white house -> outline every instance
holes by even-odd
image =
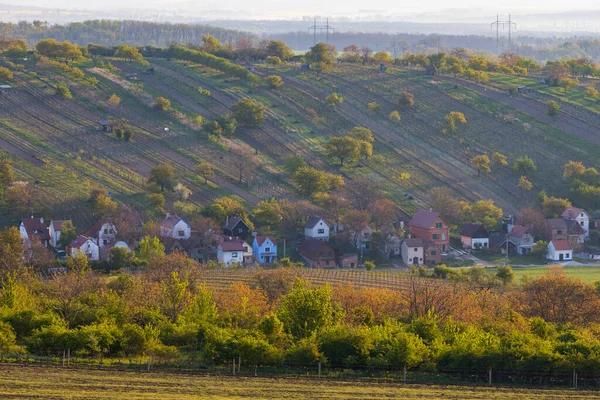
[[[324,241],[329,241],[330,228],[324,220],[318,217],[310,217],[304,227],[305,231],[305,239],[312,238]]]
[[[482,225],[473,223],[469,223],[464,225],[460,233],[461,237],[461,241],[463,248],[467,249],[480,250],[489,247],[489,235],[486,229]]]
[[[181,218],[175,215],[167,214],[166,218],[160,223],[160,236],[186,240],[191,237],[191,225],[189,224]]]
[[[548,245],[546,257],[547,260],[558,262],[572,261],[572,257],[573,251],[571,246],[568,240],[552,240]]]
[[[402,255],[403,261],[405,265],[420,265],[424,264],[424,250],[425,244],[423,240],[419,238],[407,238],[402,243]]]
[[[45,224],[43,217],[37,218],[32,217],[22,219],[19,225],[19,229],[20,235],[25,245],[30,246],[32,243],[37,242],[41,243],[43,246],[47,247],[49,243],[50,239],[48,228]]]
[[[107,245],[109,245],[116,241],[117,235],[117,231],[115,226],[111,218],[106,218],[99,221],[87,232],[87,237],[91,238],[96,241],[96,244],[101,248]]]
[[[62,224],[68,220],[51,220],[50,223],[49,229],[50,241],[50,245],[55,248],[60,244],[60,240],[62,229]]]
[[[100,250],[99,246],[95,243],[94,239],[81,235],[80,235],[67,246],[67,252],[71,257],[75,257],[78,253],[82,253],[87,256],[88,259],[92,261],[99,261],[99,254]]]
[[[526,227],[518,225],[514,225],[508,235],[509,241],[513,246],[516,253],[520,255],[525,255],[530,253],[534,243],[534,239],[533,237]],[[506,244],[504,242],[503,246]]]
[[[352,232],[350,233],[356,241],[356,247],[358,250],[369,251],[371,250],[373,229],[369,226],[367,226],[360,231],[356,233]]]
[[[238,263],[242,265],[246,265],[252,263],[252,248],[245,242],[240,240],[224,241],[220,243],[217,249],[217,261],[224,264],[228,267],[233,264]]]
[[[254,255],[259,264],[269,264],[277,261],[277,244],[274,237],[270,236],[255,236],[252,247]]]
[[[569,208],[565,209],[561,216],[565,219],[570,220],[574,220],[584,229],[585,233],[585,240],[589,239],[590,235],[589,231],[590,229],[590,217],[588,213],[583,209],[574,207]]]

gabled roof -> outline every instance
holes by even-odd
[[[425,246],[425,242],[420,238],[409,238],[407,239],[406,239],[402,242],[406,243],[407,247],[413,248],[418,247],[423,247]]]
[[[131,212],[127,211],[129,212],[122,212],[119,216],[119,222],[126,225],[134,227],[138,227],[143,225],[143,223],[139,213],[135,212]]]
[[[224,251],[228,252],[235,251],[243,251],[245,242],[244,242],[240,240],[232,240],[234,241],[230,241],[222,242],[221,241],[220,246],[223,250]]]
[[[62,225],[65,221],[66,222],[71,220],[52,220],[51,223],[51,225],[55,231],[61,231],[62,229]]]
[[[116,229],[112,221],[112,218],[108,217],[101,220],[100,220],[90,228],[90,230],[85,234],[90,237],[95,238],[99,235],[98,234],[102,228],[103,225],[107,223],[113,225],[113,229],[117,230]]]
[[[300,253],[309,259],[313,259],[318,256],[318,252],[324,251],[331,252],[331,255],[327,255],[323,257],[330,257],[334,258],[335,254],[333,250],[326,242],[312,238],[308,238],[310,239],[305,240],[300,247]]]
[[[178,215],[171,214],[167,214],[166,218],[161,221],[160,226],[172,229],[181,221],[182,221],[182,218],[177,216]]]
[[[308,220],[304,227],[310,229],[312,229],[323,219],[317,216],[311,216]],[[324,219],[323,222],[325,222]]]
[[[572,248],[568,241],[566,240],[552,240],[551,243],[552,243],[555,250],[561,251],[565,251],[572,250]]]
[[[435,220],[441,216],[438,212],[422,210],[418,210],[415,214],[409,223],[409,227],[410,226],[425,228],[430,228]]]
[[[565,209],[565,210],[561,215],[563,218],[574,219],[576,218],[583,212],[587,214],[584,209],[573,207],[572,207]]]
[[[229,230],[233,230],[239,222],[241,222],[248,227],[247,225],[241,218],[237,217],[230,217],[232,218],[228,218],[227,222],[224,226],[223,224],[223,229]]]
[[[565,221],[567,230],[569,235],[581,235],[586,233],[585,231],[576,220],[572,220],[566,219],[568,220],[563,220]]]
[[[555,219],[548,219],[547,222],[547,227],[552,230],[563,229],[567,230],[567,225],[566,221],[562,218],[559,218]]]
[[[462,227],[460,235],[473,238],[488,238],[489,234],[483,225],[474,223],[468,223]]]
[[[524,236],[524,235],[528,233],[528,228],[523,226],[517,225],[515,225],[509,235],[515,237],[520,238]]]
[[[262,246],[266,239],[268,239],[276,246],[277,244],[275,238],[272,236],[256,236],[255,239],[260,247],[261,246]]]
[[[50,239],[48,228],[45,224],[42,217],[38,218],[35,218],[26,218],[21,220],[21,224],[22,223],[29,237],[30,236],[38,236],[42,240]]]
[[[79,248],[85,244],[86,242],[90,241],[95,244],[95,243],[92,239],[87,237],[83,235],[79,235],[77,238],[72,241],[69,245],[69,247],[74,248]]]

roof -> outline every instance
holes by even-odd
[[[161,221],[160,226],[162,226],[168,228],[174,228],[176,224],[180,222],[183,218],[176,216],[178,215],[171,214],[167,214],[166,218]]]
[[[419,227],[426,228],[430,228],[435,220],[441,216],[438,212],[422,210],[418,210],[409,223],[409,226]]]
[[[258,243],[259,246],[262,246],[266,239],[268,239],[274,244],[272,245],[277,245],[275,238],[272,236],[256,236],[255,238]]]
[[[305,240],[300,247],[300,253],[306,257],[310,259],[316,256],[319,251],[324,247],[326,247],[326,251],[331,251],[332,253],[330,257],[334,258],[334,252],[332,248],[325,242],[314,238],[310,238]]]
[[[556,218],[558,219],[548,219],[547,222],[547,227],[552,230],[561,229],[567,229],[567,224],[565,220],[561,218]]]
[[[483,225],[474,223],[468,223],[462,227],[460,235],[473,238],[488,238],[489,234]]]
[[[52,220],[51,223],[55,231],[61,231],[62,229],[62,224],[65,222],[71,221],[69,220]]]
[[[565,210],[561,215],[563,218],[574,219],[578,217],[582,212],[586,212],[582,208],[571,207],[566,209]]]
[[[112,224],[112,218],[108,217],[100,220],[90,228],[86,234],[87,236],[95,238],[98,234],[102,228],[104,224],[108,223]]]
[[[568,241],[566,240],[552,240],[551,243],[552,243],[555,250],[562,251],[572,250],[572,248]]]
[[[69,245],[69,247],[74,248],[79,248],[83,245],[88,241],[90,240],[91,241],[95,244],[92,239],[89,238],[83,235],[79,235],[77,238],[72,241]]]
[[[20,220],[29,236],[35,235],[40,237],[41,240],[50,239],[48,228],[45,224],[43,218],[27,218]]]
[[[506,236],[507,235],[502,232],[491,232],[489,236],[489,246],[492,247],[500,246],[505,242]]]
[[[223,229],[232,230],[234,229],[237,224],[241,221],[244,225],[248,226],[247,225],[241,218],[237,217],[230,217],[232,218],[228,218],[227,222],[224,226],[223,224]]]
[[[119,220],[120,224],[125,224],[138,227],[143,225],[143,223],[139,213],[135,212],[131,212],[127,211],[129,212],[122,212],[119,216]]]
[[[424,247],[425,245],[424,241],[420,238],[409,238],[404,240],[404,244],[405,242],[407,246],[412,248],[415,247]]]
[[[105,126],[110,124],[110,122],[106,120],[100,120],[99,123],[100,125]]]
[[[509,235],[515,237],[521,238],[522,237],[527,233],[528,233],[528,228],[523,226],[517,225],[515,225]]]
[[[240,240],[234,240],[232,241],[220,242],[220,247],[225,251],[243,251],[245,242],[244,242]]]
[[[312,229],[323,219],[317,216],[311,216],[306,223],[304,227],[310,229]]]
[[[11,89],[11,86],[9,85],[0,85],[0,89]]]
[[[569,235],[581,235],[586,233],[586,231],[580,225],[576,220],[564,220],[566,224],[567,230]]]

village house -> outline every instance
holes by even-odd
[[[373,229],[369,226],[367,226],[359,232],[350,232],[351,236],[354,236],[353,240],[354,240],[356,244],[356,248],[360,251],[365,252],[369,252],[372,248],[372,241]]]
[[[511,230],[508,234],[509,248],[509,252],[512,251],[519,255],[526,255],[530,253],[534,243],[534,239],[532,235],[529,231],[527,227],[522,226],[518,225],[514,225]],[[506,244],[506,240],[503,244],[503,248]]]
[[[191,235],[191,225],[189,224],[180,217],[173,214],[167,214],[165,219],[159,224],[160,232],[160,237],[167,237],[181,240],[185,240],[190,239]]]
[[[402,243],[402,248],[401,252],[404,265],[420,265],[424,264],[424,259],[425,243],[423,239],[417,238],[407,238]]]
[[[310,217],[304,227],[305,235],[305,239],[311,238],[327,242],[329,241],[330,229],[327,223],[323,219],[319,217],[314,216]]]
[[[309,238],[299,247],[299,253],[309,267],[314,268],[336,268],[335,255],[335,251],[323,240],[313,238]]]
[[[95,240],[100,248],[112,244],[116,242],[117,236],[117,231],[115,226],[111,218],[106,218],[97,222],[86,234],[87,237]]]
[[[583,244],[586,239],[586,234],[589,234],[589,232],[584,230],[584,229],[579,222],[575,220],[565,219],[567,227],[568,239],[572,246],[576,244]]]
[[[483,225],[474,223],[469,223],[464,225],[460,233],[461,237],[461,242],[464,249],[480,250],[489,248],[489,234]]]
[[[223,225],[222,230],[224,236],[235,237],[242,239],[246,239],[250,232],[250,228],[241,218],[235,217],[229,217],[226,221],[225,225]]]
[[[424,240],[426,245],[425,258],[426,263],[434,264],[441,263],[443,254],[449,250],[449,226],[440,216],[438,212],[431,211],[419,210],[413,217],[409,223],[409,231],[412,236]]]
[[[402,240],[398,234],[394,233],[391,233],[386,236],[385,240],[382,240],[378,245],[378,249],[386,259],[394,257],[401,257],[401,252]]]
[[[277,253],[277,244],[275,238],[271,236],[255,236],[252,247],[253,249],[254,256],[258,263],[263,264],[270,264],[277,261],[278,258]]]
[[[74,258],[78,253],[84,254],[90,261],[98,261],[100,258],[100,249],[98,245],[93,238],[88,237],[80,235],[70,243],[67,247],[67,254]]]
[[[51,220],[50,223],[49,229],[50,241],[50,245],[54,248],[58,247],[61,243],[60,244],[60,240],[62,229],[62,225],[63,223],[69,221],[67,220]]]
[[[26,246],[30,246],[38,243],[44,246],[44,247],[48,247],[50,241],[50,237],[48,227],[45,225],[43,217],[36,218],[33,217],[29,218],[22,219],[19,225],[19,229],[20,235],[23,241]]]
[[[585,232],[584,236],[584,240],[589,239],[590,217],[588,213],[584,209],[573,207],[571,207],[566,209],[561,215],[561,217],[567,220],[576,221],[581,227]]]
[[[342,268],[355,268],[359,265],[359,261],[358,254],[354,253],[348,253],[341,255],[338,259],[337,264]]]
[[[546,238],[548,241],[557,240],[567,240],[568,238],[567,223],[565,219],[561,218],[554,219],[546,219]]]
[[[245,242],[241,240],[233,240],[229,241],[225,241],[220,243],[217,249],[217,261],[228,267],[234,264],[247,265],[252,264],[253,259],[252,252],[252,248]]]
[[[138,212],[122,212],[115,223],[118,233],[118,238],[128,243],[129,247],[134,248],[137,246],[142,239],[143,233],[143,222]]]
[[[572,256],[573,250],[571,246],[567,240],[552,240],[548,245],[546,259],[552,261],[557,262],[572,261]]]

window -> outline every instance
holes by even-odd
[[[436,251],[431,251],[431,256],[434,256],[438,253]]]
[[[446,234],[444,233],[442,233],[442,240],[446,240]]]
[[[424,258],[419,258],[419,262],[420,260],[422,263],[423,259]]]
[[[324,234],[324,229],[318,229],[318,234]]]
[[[414,248],[414,251],[417,252],[418,250],[418,248]]]
[[[270,252],[271,251],[270,247],[266,247],[265,250],[265,252]]]
[[[442,222],[436,222],[435,227],[437,228],[435,229],[439,229],[443,228],[443,226]]]
[[[113,231],[113,229],[109,229],[109,233],[111,234],[115,233]]]
[[[569,258],[570,254],[568,253],[566,253],[565,257],[566,255],[566,258]]]
[[[237,258],[238,256],[237,252],[233,252],[231,256],[233,257],[231,258]]]
[[[328,260],[324,263],[328,266],[330,262]]]
[[[243,249],[244,252],[248,252],[248,247],[246,246],[244,246]]]
[[[440,235],[438,234],[432,234],[432,240],[438,240],[440,239]]]
[[[105,228],[104,230],[104,234],[108,234],[108,229]]]
[[[106,239],[105,240],[104,238],[103,243],[105,246],[108,242],[108,240]]]
[[[185,233],[183,230],[179,230],[178,233],[179,236],[182,237],[186,234]]]
[[[238,230],[239,233],[242,233],[243,231],[242,227],[241,229],[240,227]]]
[[[584,217],[584,213],[581,213],[581,217]]]
[[[558,235],[562,234],[562,230],[557,230],[557,234],[560,234]]]
[[[584,224],[584,222],[582,221],[580,221],[580,225],[583,226]]]

